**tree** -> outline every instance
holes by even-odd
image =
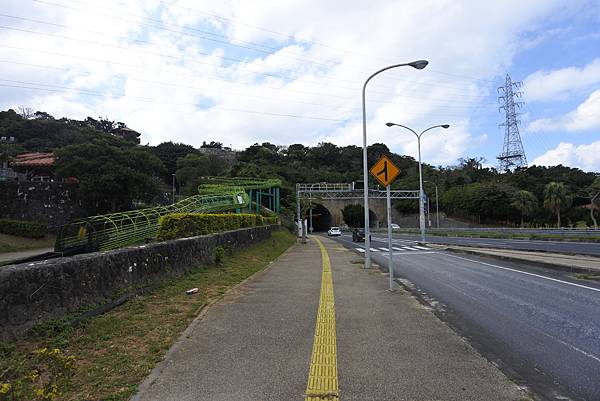
[[[220,142],[211,141],[211,142],[207,144],[206,141],[203,141],[203,143],[201,146],[201,148],[208,148],[217,149],[221,149],[223,148],[223,144]]]
[[[568,192],[566,186],[561,182],[553,182],[546,184],[544,191],[544,207],[556,214],[557,218],[557,227],[561,228],[561,211],[566,209],[572,205],[572,196]]]
[[[176,172],[177,168],[177,160],[184,157],[189,154],[198,154],[198,151],[193,146],[181,143],[174,143],[170,141],[161,143],[155,147],[151,147],[150,151],[160,159],[165,167],[168,175],[167,179],[170,180],[171,174]]]
[[[18,108],[18,112],[21,117],[25,120],[29,120],[34,118],[35,116],[34,110],[32,108],[23,106],[19,106]]]
[[[208,164],[208,160],[206,156],[198,154],[189,154],[184,157],[177,160],[177,166],[176,177],[181,186],[184,187],[184,192],[188,195],[198,194],[196,189],[201,177],[209,175]]]
[[[536,197],[531,192],[524,190],[520,190],[515,193],[513,198],[513,202],[511,204],[514,208],[520,211],[521,215],[521,227],[525,226],[524,225],[524,217],[529,215],[536,209],[538,205],[538,201]]]
[[[362,227],[364,224],[364,207],[360,204],[351,204],[345,206],[342,210],[343,219],[348,226],[353,227]]]
[[[583,190],[580,196],[590,200],[590,203],[586,206],[590,211],[590,217],[593,222],[594,228],[598,229],[598,224],[595,215],[596,211],[600,208],[600,177],[597,177],[593,183],[589,186]]]
[[[102,213],[131,209],[133,200],[148,201],[159,192],[154,177],[164,172],[164,168],[160,160],[145,149],[138,147],[117,147],[103,141],[94,143],[70,145],[57,150],[57,175],[62,178],[75,177],[79,183],[79,191],[86,208],[89,212]]]

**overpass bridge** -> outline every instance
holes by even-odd
[[[320,231],[332,226],[338,226],[344,223],[342,211],[346,205],[357,204],[364,205],[364,193],[362,188],[358,188],[352,183],[331,183],[322,182],[318,183],[296,183],[297,203],[297,214],[299,219],[302,202],[315,203],[315,207],[309,209],[308,214],[312,216],[314,231]],[[387,224],[386,201],[386,191],[381,189],[369,189],[369,202],[370,224],[372,228]],[[419,199],[419,189],[415,190],[391,190],[391,200]],[[400,215],[392,207],[392,220]]]

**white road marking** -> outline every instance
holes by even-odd
[[[526,275],[528,275],[540,278],[573,286],[590,290],[600,292],[600,289],[586,286],[579,284],[574,283],[545,276],[533,273],[518,270],[488,263],[470,259],[454,255],[448,254],[444,254],[447,256],[468,261],[471,262],[493,267],[500,269],[514,272]]]
[[[417,247],[414,248],[406,246],[404,246],[402,247],[406,250],[408,250],[413,251],[418,249],[414,249]]]
[[[392,249],[398,251],[402,251],[402,249],[398,247],[392,247]]]
[[[370,251],[373,252],[378,252],[378,250],[374,248],[370,248]]]
[[[416,246],[416,245],[412,247],[422,250],[430,250],[430,248],[420,246]]]
[[[384,247],[380,247],[379,249],[384,252],[389,252],[389,249]]]
[[[362,253],[366,252],[365,249],[361,248],[355,248],[356,250]]]

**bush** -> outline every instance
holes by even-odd
[[[0,233],[29,238],[42,238],[46,235],[47,229],[46,225],[31,222],[27,221],[23,221],[4,219],[0,219]]]
[[[267,217],[251,214],[210,214],[188,213],[176,213],[164,216],[160,220],[160,224],[157,235],[157,240],[162,241],[190,237],[243,228],[273,224],[277,224],[277,217]]]

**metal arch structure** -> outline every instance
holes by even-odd
[[[192,196],[171,205],[94,216],[74,221],[60,228],[55,245],[55,252],[65,254],[73,254],[103,250],[115,249],[138,243],[147,242],[156,238],[161,217],[175,213],[240,212],[245,209],[259,213],[263,202],[267,198],[269,209],[279,214],[279,189],[282,181],[274,179],[235,178],[203,177],[198,188],[199,194]]]
[[[301,199],[313,199],[317,198],[324,199],[363,199],[364,195],[363,189],[354,189],[353,184],[341,183],[316,183],[312,184],[296,184],[298,202]],[[419,199],[419,190],[391,190],[391,199]],[[381,198],[386,199],[386,191],[377,189],[369,189],[368,194],[371,199]]]

